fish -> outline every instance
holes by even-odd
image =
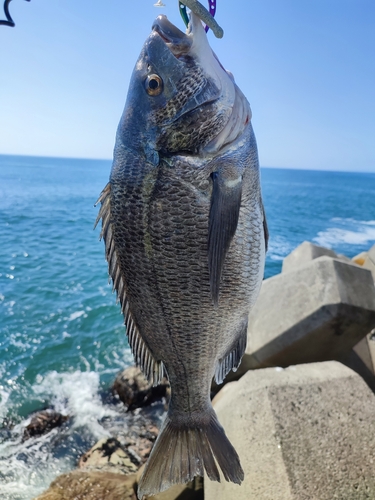
[[[171,388],[171,397],[168,410],[138,486],[138,499],[163,491],[175,484],[188,482],[206,473],[210,480],[221,481],[220,471],[225,480],[241,484],[244,474],[239,457],[218,420],[210,399],[210,390],[213,379],[220,385],[230,370],[236,370],[246,349],[248,315],[257,298],[263,277],[268,231],[261,191],[257,146],[252,126],[250,105],[229,71],[225,70],[210,46],[201,20],[192,12],[186,33],[182,32],[163,15],[157,17],[145,42],[131,77],[125,106],[117,131],[109,182],[99,197],[100,209],[96,220],[101,222],[110,279],[122,309],[129,343],[136,362],[155,386],[167,375]]]

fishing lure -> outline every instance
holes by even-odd
[[[217,38],[222,38],[224,33],[222,28],[218,24],[214,18],[216,11],[216,0],[209,0],[209,11],[197,0],[180,0],[179,3],[180,13],[184,22],[187,27],[189,21],[186,10],[186,6],[199,17],[206,25],[206,33],[210,27]]]
[[[9,4],[11,0],[5,0],[4,3],[4,13],[7,19],[8,20],[0,20],[0,25],[4,25],[12,27],[16,26],[9,12]],[[31,0],[27,0],[25,1],[29,1]]]

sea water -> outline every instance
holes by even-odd
[[[119,407],[110,403],[108,389],[117,372],[132,363],[121,314],[108,281],[103,242],[98,242],[99,230],[92,231],[98,209],[93,205],[108,181],[111,161],[5,156],[0,156],[0,497],[5,500],[29,500],[44,490],[56,475],[74,468],[78,457],[99,439],[109,435],[115,424],[126,429],[126,420]],[[263,168],[262,173],[263,195],[270,233],[269,249],[266,263],[265,278],[280,272],[283,258],[305,240],[330,248],[349,257],[367,249],[375,243],[375,174],[312,171]],[[50,407],[70,416],[69,424],[42,437],[24,441],[22,435],[30,412]]]

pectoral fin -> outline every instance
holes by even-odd
[[[219,171],[212,174],[213,186],[209,219],[208,252],[208,258],[211,294],[214,303],[216,307],[219,299],[219,290],[221,277],[225,259],[227,253],[237,227],[241,202],[242,188],[242,176],[232,179],[225,178]]]

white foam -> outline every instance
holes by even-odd
[[[22,441],[22,435],[21,431],[15,439],[0,444],[0,470],[2,474],[1,483],[1,500],[30,500],[44,491],[56,476],[73,468],[74,464],[69,460],[60,459],[56,460],[46,451],[45,446],[53,434],[57,434],[57,429],[46,435],[32,441]]]
[[[331,220],[331,222],[335,222],[338,226],[347,226],[345,227],[330,227],[323,231],[319,232],[317,236],[312,240],[321,246],[331,248],[338,244],[357,245],[369,245],[375,241],[375,221],[357,221],[353,219],[342,219],[336,218]]]
[[[115,418],[120,416],[113,408],[103,405],[99,394],[100,386],[99,374],[92,371],[83,372],[79,371],[60,373],[53,371],[44,376],[38,375],[32,389],[37,396],[53,405],[55,410],[70,417],[70,425],[61,429],[54,429],[45,435],[23,441],[24,430],[30,419],[25,420],[11,429],[11,437],[0,444],[0,500],[30,500],[44,491],[55,477],[74,468],[76,464],[77,453],[74,435],[78,433],[87,442],[94,442],[102,438],[111,436],[110,432],[101,425],[101,420],[105,417]],[[9,397],[8,386],[0,386],[0,417],[9,411]],[[67,451],[63,456],[54,456],[54,448],[64,441],[72,439],[72,449]],[[8,383],[14,390],[14,381],[9,379]],[[86,365],[89,370],[90,365],[86,359]],[[122,428],[127,427],[124,422]]]
[[[73,428],[82,427],[87,427],[92,434],[98,439],[110,436],[109,432],[103,428],[99,421],[105,417],[118,415],[115,411],[110,408],[103,406],[99,394],[99,373],[91,371],[84,372],[78,371],[71,373],[59,373],[53,371],[44,376],[42,381],[38,384],[34,385],[33,389],[36,394],[51,402],[56,410],[65,415],[69,415],[72,419],[73,423]]]
[[[287,255],[293,250],[293,246],[287,239],[282,236],[278,235],[273,238],[271,234],[267,254],[269,258],[275,261],[282,261],[285,257]]]
[[[73,313],[69,316],[68,321],[72,321],[82,316],[85,316],[85,312],[84,310],[80,310]],[[87,318],[87,315],[86,316]]]
[[[331,219],[331,222],[338,222],[346,224],[350,223],[355,224],[361,224],[366,225],[375,226],[375,220],[365,221],[362,220],[360,221],[357,220],[352,218],[345,218],[335,217]]]
[[[6,415],[7,411],[7,402],[9,398],[10,394],[10,392],[7,392],[4,387],[0,385],[0,419],[1,419]]]

